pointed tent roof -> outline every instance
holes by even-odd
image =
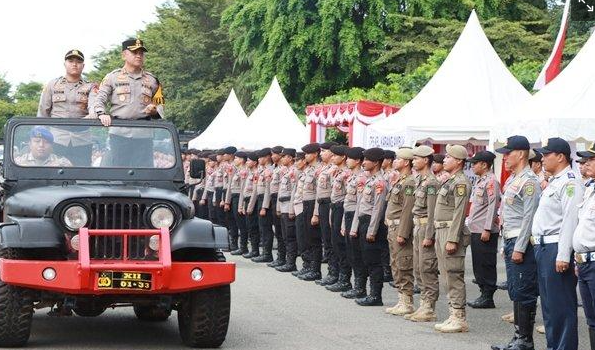
[[[248,123],[247,127],[240,135],[237,142],[237,146],[249,149],[258,149],[266,147],[272,147],[277,145],[299,149],[307,143],[308,139],[304,131],[304,126],[299,119],[287,101],[283,93],[276,77],[275,76],[267,93],[248,119]]]
[[[247,116],[240,104],[233,89],[232,89],[225,103],[217,115],[204,132],[189,142],[189,148],[200,149],[214,149],[221,148],[232,145],[234,142],[230,136],[239,134],[243,132],[247,121]]]
[[[591,141],[595,140],[595,129],[593,125],[595,117],[593,101],[595,101],[595,32],[580,51],[564,70],[552,81],[525,103],[519,106],[508,115],[509,122],[500,124],[494,128],[493,141],[505,142],[507,136],[518,134],[527,136],[531,142],[545,141],[548,137],[560,137],[567,140],[572,141],[582,138]]]
[[[446,142],[473,139],[488,140],[491,127],[495,124],[494,116],[528,99],[530,95],[506,67],[493,48],[482,29],[475,11],[473,11],[463,31],[446,59],[432,78],[420,92],[393,117],[371,125],[368,131],[368,147],[377,142],[371,140],[385,140],[401,136],[404,145],[411,145],[417,141],[425,139]]]

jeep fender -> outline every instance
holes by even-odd
[[[182,220],[177,228],[171,233],[171,250],[174,251],[185,248],[202,248],[225,249],[229,249],[228,232],[225,227],[214,225],[209,221],[196,218],[188,220]]]
[[[52,218],[36,218],[10,217],[10,222],[0,224],[0,248],[63,248],[65,244],[64,232],[57,226]]]

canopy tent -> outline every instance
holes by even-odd
[[[431,139],[436,143],[467,142],[474,144],[487,144],[491,129],[495,123],[494,117],[504,111],[525,101],[530,95],[509,71],[494,50],[482,29],[475,11],[473,11],[463,31],[445,61],[421,92],[398,112],[398,118],[389,118],[369,126],[366,147],[398,148],[403,145],[411,146],[417,141]]]
[[[370,125],[393,115],[399,111],[400,107],[371,101],[354,102],[320,105],[311,105],[306,107],[307,124],[310,126],[310,142],[324,142],[326,128],[335,127],[344,133],[348,133],[349,145],[357,144],[362,145],[366,137],[366,129]]]
[[[232,89],[225,103],[220,111],[204,132],[189,142],[188,147],[192,149],[217,149],[232,145],[234,142],[230,139],[230,135],[236,135],[242,133],[247,122],[247,116],[240,104],[233,89]]]
[[[233,142],[238,148],[253,149],[258,149],[266,147],[281,146],[299,149],[307,143],[308,139],[304,130],[304,126],[299,119],[287,101],[281,89],[276,77],[275,76],[267,93],[248,119],[247,125],[238,135],[237,139]]]
[[[595,140],[595,129],[593,125],[595,117],[593,101],[595,101],[595,42],[595,34],[592,34],[586,44],[564,70],[553,80],[526,102],[508,113],[506,121],[495,126],[492,135],[492,141],[504,143],[508,136],[516,134],[525,135],[533,143],[544,141],[551,137],[560,137],[568,141]]]

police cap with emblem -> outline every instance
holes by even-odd
[[[144,47],[144,45],[143,41],[137,38],[138,39],[128,39],[122,42],[122,51],[128,50],[133,51],[140,49],[145,52],[149,51]]]
[[[283,148],[281,152],[279,153],[283,156],[287,156],[286,155],[291,157],[295,157],[296,155],[296,150],[292,148]]]
[[[30,130],[29,137],[32,138],[40,138],[44,139],[49,142],[52,143],[54,142],[54,137],[53,135],[47,128],[39,126],[37,126]]]
[[[321,148],[319,144],[315,143],[312,143],[302,147],[302,151],[307,154],[316,153],[318,153],[319,152]]]
[[[257,152],[259,158],[266,157],[271,155],[271,148],[267,148],[269,147],[265,148],[264,148],[258,151]]]
[[[68,58],[74,57],[78,58],[83,61],[84,61],[84,57],[83,53],[79,50],[73,49],[74,50],[69,50],[65,55],[65,60],[70,59]]]
[[[216,150],[215,154],[218,155],[224,155],[225,153],[225,149],[218,149],[220,150]]]
[[[380,148],[372,148],[365,150],[363,153],[364,158],[370,160],[370,161],[375,162],[383,161],[384,157],[384,150]]]
[[[507,154],[515,150],[519,150],[530,151],[530,145],[528,139],[524,136],[516,135],[508,138],[507,143],[504,147],[496,149],[495,152],[503,154]]]
[[[556,137],[554,138],[549,138],[547,143],[544,147],[536,149],[536,151],[542,154],[547,154],[552,153],[563,154],[569,157],[571,153],[571,149],[569,143],[565,140],[561,138]]]
[[[491,152],[487,151],[481,151],[476,153],[475,154],[475,155],[467,160],[471,163],[485,162],[491,165],[496,157],[496,155]]]
[[[580,151],[576,152],[577,156],[584,158],[586,163],[586,159],[594,158],[595,156],[595,143],[594,143],[592,144],[591,144],[590,148],[585,151]]]
[[[364,149],[360,147],[354,147],[347,149],[345,153],[348,158],[356,160],[361,160],[363,159],[363,155]]]

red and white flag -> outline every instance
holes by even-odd
[[[536,81],[533,88],[535,90],[540,90],[557,76],[561,72],[562,57],[565,44],[566,35],[569,22],[569,16],[571,0],[566,0],[559,32],[552,52]]]

